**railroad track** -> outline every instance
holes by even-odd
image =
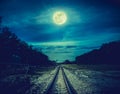
[[[63,67],[59,66],[55,75],[53,78],[53,79],[49,85],[48,86],[48,87],[44,93],[45,94],[78,94],[76,92],[69,81],[64,71]]]

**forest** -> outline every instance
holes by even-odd
[[[47,56],[41,52],[34,48],[33,47],[32,45],[29,45],[25,42],[19,39],[15,34],[10,31],[8,27],[5,27],[1,29],[0,36],[0,63],[17,64],[27,64],[34,65],[47,66],[55,64],[54,62],[49,60],[48,56]]]

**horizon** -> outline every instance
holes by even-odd
[[[59,1],[51,0],[53,1],[46,0],[42,1],[34,0],[28,1],[30,0],[10,0],[12,1],[6,0],[2,0],[0,4],[0,16],[3,16],[3,26],[8,26],[12,32],[16,34],[20,39],[24,41],[38,49],[42,50],[50,59],[50,60],[54,60],[58,62],[62,62],[66,60],[74,61],[76,56],[78,56],[97,48],[99,48],[102,44],[107,43],[113,41],[120,40],[120,11],[119,13],[120,7],[120,2],[117,0],[111,1],[113,0],[91,0],[93,1],[87,0],[80,0],[82,1],[76,0],[57,0]],[[60,12],[62,11],[61,15],[63,19],[61,21],[61,16],[54,14]]]

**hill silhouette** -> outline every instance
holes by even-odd
[[[0,63],[9,63],[24,64],[39,65],[44,66],[53,65],[53,62],[48,59],[48,56],[44,55],[43,53],[38,51],[34,49],[33,48],[33,47],[28,45],[26,42],[22,41],[13,33],[9,31],[8,27],[4,27],[4,29],[3,27],[0,33]]]
[[[116,41],[108,43],[102,45],[100,49],[96,49],[84,54],[80,56],[76,57],[75,63],[80,64],[106,64],[110,65],[108,64],[115,65],[120,65],[120,41]]]

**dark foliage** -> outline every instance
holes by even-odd
[[[25,42],[20,40],[14,33],[10,32],[8,28],[6,27],[4,28],[3,28],[1,33],[0,34],[0,63],[19,63],[26,64],[39,65],[43,66],[45,65],[49,65],[53,64],[52,61],[51,61],[47,58],[49,57],[43,54],[43,53],[36,50],[31,47],[33,46],[30,46],[26,43]]]
[[[74,64],[74,62],[73,61],[65,60],[65,61],[60,64]]]
[[[79,64],[107,64],[120,65],[120,41],[115,41],[117,42],[112,42],[107,44],[103,44],[100,49],[96,49],[92,51],[77,57],[76,58],[75,62]]]

